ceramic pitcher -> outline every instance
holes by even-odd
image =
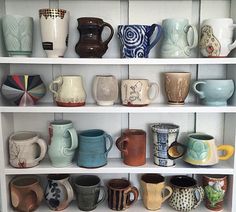
[[[75,151],[78,145],[78,140],[76,130],[74,129],[71,121],[61,120],[59,121],[55,121],[51,122],[49,128],[50,140],[48,148],[48,154],[53,166],[56,167],[65,167],[71,164]]]
[[[74,107],[81,106],[85,105],[86,95],[83,84],[82,77],[83,76],[75,75],[69,75],[65,76],[60,76],[55,79],[50,85],[49,88],[50,90],[54,95],[55,100],[58,106],[70,107]],[[57,85],[57,90],[53,90],[53,85]]]

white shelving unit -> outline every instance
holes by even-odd
[[[201,185],[201,176],[205,174],[217,174],[228,175],[228,188],[224,212],[236,212],[236,167],[235,156],[227,161],[221,161],[218,165],[211,167],[196,167],[188,165],[182,159],[176,160],[176,167],[161,168],[153,164],[152,153],[152,139],[150,133],[149,124],[157,122],[170,122],[180,125],[179,141],[184,142],[188,133],[195,132],[205,132],[215,137],[217,145],[224,144],[230,144],[235,146],[236,136],[236,91],[231,99],[228,106],[220,107],[210,107],[199,105],[198,100],[191,91],[186,100],[186,104],[182,106],[171,106],[167,104],[163,84],[163,72],[172,71],[191,71],[192,81],[200,79],[233,79],[236,83],[236,53],[233,52],[230,58],[199,58],[198,49],[194,50],[191,58],[169,59],[159,59],[159,44],[152,50],[148,59],[126,59],[120,58],[120,44],[116,32],[118,24],[144,24],[161,23],[162,19],[184,17],[199,28],[203,19],[221,17],[232,17],[236,23],[236,0],[230,0],[86,0],[0,0],[0,17],[5,14],[14,14],[25,15],[34,17],[34,44],[33,55],[29,58],[15,58],[7,57],[5,50],[1,33],[0,34],[0,78],[2,82],[8,74],[40,74],[47,87],[51,81],[59,75],[69,75],[78,74],[83,76],[87,95],[86,105],[82,107],[69,108],[59,107],[54,104],[52,95],[48,92],[38,105],[30,107],[23,107],[11,106],[0,96],[0,185],[1,206],[3,212],[13,211],[11,206],[8,183],[15,175],[26,175],[35,174],[41,177],[44,187],[46,183],[46,175],[52,173],[70,173],[73,180],[78,175],[91,173],[99,176],[104,184],[111,178],[128,178],[132,184],[140,188],[139,180],[142,173],[159,173],[165,176],[168,184],[168,177],[179,174],[189,175],[197,179]],[[144,166],[136,167],[131,167],[123,164],[119,151],[114,145],[109,155],[107,166],[95,169],[87,169],[78,167],[74,164],[65,168],[56,168],[52,167],[47,156],[37,167],[26,169],[15,169],[9,165],[8,156],[8,138],[11,133],[24,130],[30,130],[38,132],[43,138],[48,139],[48,125],[50,121],[56,119],[67,119],[72,121],[74,126],[79,132],[86,129],[99,128],[104,130],[116,140],[124,129],[129,128],[144,129],[147,133],[147,162]],[[147,107],[126,107],[121,105],[119,100],[114,106],[103,107],[96,105],[91,93],[92,79],[97,74],[114,74],[119,80],[130,78],[145,78],[157,82],[160,86],[160,93],[157,99]],[[41,43],[38,15],[39,8],[63,8],[69,10],[71,15],[70,26],[69,46],[64,58],[46,58]],[[89,16],[100,17],[114,27],[115,34],[109,45],[109,49],[102,59],[88,59],[78,58],[73,48],[78,40],[79,36],[76,19],[83,16]],[[141,199],[127,211],[147,211],[143,205]],[[66,211],[70,212],[78,211],[74,200]],[[106,202],[95,210],[97,211],[109,211]],[[167,212],[173,211],[166,202],[160,211]],[[48,206],[43,205],[36,211],[41,212],[49,211]],[[202,212],[207,210],[203,203],[195,211]]]

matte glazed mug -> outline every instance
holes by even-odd
[[[11,203],[14,209],[18,211],[27,212],[36,210],[40,205],[43,199],[43,189],[39,180],[38,177],[34,176],[30,175],[32,176],[18,176],[13,178],[10,182],[9,188],[10,186]]]
[[[101,186],[101,181],[98,176],[92,175],[83,175],[78,177],[77,177],[75,181],[75,185],[77,204],[78,208],[83,211],[90,211],[96,209],[96,207],[100,204],[104,202],[107,196],[106,188],[103,186]],[[99,196],[101,192],[102,193],[102,197],[99,201]]]
[[[2,17],[2,24],[3,34],[5,46],[9,56],[16,57],[24,57],[31,56],[32,52],[33,44],[33,27],[34,23],[32,17],[27,17],[16,15],[6,15]]]
[[[159,92],[159,87],[157,83],[149,83],[149,80],[145,79],[128,79],[126,80],[122,80],[121,83],[121,94],[122,104],[126,106],[145,106],[151,103],[157,96]],[[154,94],[152,96],[152,89]]]
[[[28,168],[33,167],[38,165],[41,160],[45,157],[47,150],[47,144],[45,140],[41,139],[37,133],[28,131],[24,131],[20,132],[17,132],[12,134],[9,139],[9,161],[12,166],[18,168]]]
[[[234,85],[234,81],[232,80],[201,80],[193,83],[193,91],[200,97],[201,101],[202,104],[212,106],[226,106],[227,104],[227,100],[233,95],[235,87]]]
[[[162,33],[161,26],[157,24],[154,24],[150,26],[146,25],[119,25],[118,28],[118,36],[120,39],[122,46],[122,57],[127,58],[148,58],[148,55],[150,51],[157,43],[160,39]],[[156,28],[157,28],[157,34],[152,42],[151,43],[151,38]]]
[[[132,187],[129,181],[124,179],[112,179],[107,183],[108,193],[108,207],[113,210],[119,211],[124,210],[128,208],[135,203],[138,199],[139,193],[137,188],[136,187]],[[133,200],[130,199],[130,194],[132,193],[133,195]]]
[[[194,133],[188,135],[188,139],[186,143],[187,149],[186,153],[184,157],[184,161],[193,165],[202,166],[208,166],[217,164],[220,160],[227,160],[234,155],[234,147],[230,145],[222,145],[216,146],[214,137],[213,136],[201,133]],[[224,151],[224,154],[220,156],[218,155],[218,151]]]
[[[170,186],[166,186],[164,181],[164,177],[158,174],[143,174],[141,178],[141,184],[143,192],[143,203],[148,210],[157,210],[161,208],[162,203],[163,203],[171,196],[173,191],[171,187]],[[167,195],[165,195],[165,190],[169,191]]]
[[[117,139],[116,144],[117,147],[121,152],[123,156],[123,161],[126,165],[135,166],[140,166],[145,164],[146,162],[146,132],[142,130],[138,129],[127,129],[122,135],[122,136]]]
[[[189,23],[188,19],[180,18],[178,19],[165,19],[162,21],[163,33],[163,41],[162,41],[160,54],[162,58],[183,58],[190,57],[191,55],[191,50],[197,47],[198,41],[198,35],[196,27],[190,24]],[[190,29],[194,30],[193,31],[193,37],[191,43],[189,43],[188,38],[188,34]]]
[[[230,52],[235,48],[236,48],[236,41],[233,42],[233,35],[236,24],[233,24],[233,19],[229,18],[214,18],[212,19],[208,19],[203,21],[201,31],[201,38],[199,46],[201,54],[205,57],[227,57]]]
[[[92,129],[90,130],[82,131],[79,135],[79,145],[77,157],[77,165],[83,167],[92,168],[99,167],[103,166],[107,164],[107,159],[108,153],[111,149],[113,144],[113,140],[111,136],[103,131],[104,130],[96,129]],[[107,144],[107,140],[108,140],[110,144],[108,148],[107,147],[106,142]]]

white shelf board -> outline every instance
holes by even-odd
[[[147,159],[146,165],[136,167],[128,166],[124,164],[120,158],[114,159],[116,158],[109,158],[106,166],[98,168],[82,168],[73,163],[73,164],[67,167],[61,168],[56,168],[51,166],[50,160],[46,158],[37,166],[32,168],[22,169],[14,168],[9,165],[4,169],[5,175],[11,175],[34,174],[47,174],[66,173],[71,174],[94,173],[114,173],[112,174],[119,173],[151,173],[174,174],[207,174],[211,173],[212,174],[218,174],[222,173],[228,175],[234,175],[234,170],[228,162],[222,161],[218,164],[214,166],[210,167],[200,167],[192,166],[186,163],[180,159],[176,161],[176,167],[160,167],[154,164],[152,159]]]
[[[102,65],[155,65],[178,64],[190,64],[188,65],[195,64],[210,64],[214,65],[219,64],[236,64],[236,58],[173,58],[175,59],[169,58],[130,58],[75,58],[48,58],[28,57],[24,58],[16,57],[0,57],[0,63],[7,64],[50,64],[75,65],[79,64]]]
[[[141,107],[129,107],[121,105],[105,106],[99,106],[95,104],[86,104],[85,106],[77,107],[63,107],[57,106],[52,103],[41,103],[34,106],[28,106],[24,107],[20,106],[0,106],[0,112],[24,113],[196,113],[236,113],[236,106],[207,106],[192,104],[187,104],[178,106],[165,104],[162,103],[158,104],[151,104],[147,106]]]

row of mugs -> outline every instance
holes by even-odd
[[[48,144],[48,155],[53,167],[66,167],[71,164],[76,154],[76,161],[78,166],[88,168],[95,168],[105,166],[107,162],[108,153],[111,149],[113,144],[113,138],[102,130],[96,129],[87,130],[83,131],[78,134],[73,126],[71,121],[62,120],[50,122],[49,128],[50,140]],[[201,133],[193,133],[188,135],[185,145],[178,142],[179,126],[174,124],[164,123],[150,124],[152,133],[154,162],[156,165],[164,167],[174,166],[177,158],[184,156],[184,161],[190,164],[198,166],[209,166],[217,164],[221,160],[228,160],[234,153],[234,147],[230,145],[221,145],[217,147],[213,136]],[[24,131],[12,134],[9,139],[9,161],[12,166],[18,168],[30,168],[38,165],[41,160],[45,157],[47,150],[47,143],[34,132]],[[126,129],[116,141],[117,148],[121,151],[124,164],[131,166],[140,166],[146,164],[146,131],[139,129]],[[219,156],[217,151],[224,151],[223,155]],[[107,147],[107,141],[109,141],[109,147]]]
[[[178,19],[164,19],[161,26],[157,24],[147,25],[119,25],[117,34],[121,41],[122,47],[122,57],[131,58],[147,58],[151,49],[156,45],[159,40],[163,37],[161,48],[161,57],[167,58],[180,57],[190,57],[192,49],[198,46],[198,33],[196,27],[190,24],[188,19],[182,18]],[[42,45],[48,57],[63,57],[68,46],[69,32],[69,21],[70,15],[69,11],[62,9],[39,9],[39,15],[42,41]],[[76,52],[81,58],[94,57],[101,58],[106,52],[108,48],[108,44],[112,38],[114,32],[113,28],[109,23],[105,22],[100,18],[90,17],[77,18],[80,36],[79,40],[75,47]],[[233,42],[233,31],[235,27],[231,18],[218,18],[216,19],[208,19],[203,21],[201,30],[200,51],[204,57],[226,57],[236,46],[236,42]],[[13,15],[7,15],[3,17],[2,25],[5,43],[9,56],[29,56],[32,54],[33,32],[33,18]],[[102,32],[105,27],[110,28],[110,34],[106,40],[102,42]],[[192,28],[193,34],[191,41],[188,40],[188,34]],[[157,27],[157,34],[151,43],[152,36]]]
[[[44,96],[46,92],[46,88],[39,75],[8,75],[1,88],[1,91],[4,97],[14,104],[22,106],[34,105],[38,100]],[[82,76],[78,75],[65,75],[63,76],[59,76],[49,85],[49,89],[53,94],[56,102],[58,106],[71,107],[76,107],[85,105],[86,99],[86,92],[83,83]],[[193,90],[200,98],[202,104],[212,106],[223,106],[227,105],[227,100],[233,95],[235,87],[234,85],[234,81],[230,79],[226,80],[221,79],[213,80],[209,79],[195,81],[192,85]],[[126,106],[145,106],[151,103],[157,96],[159,92],[159,85],[156,83],[150,83],[148,79],[127,79],[125,80],[121,80],[121,96],[122,104]],[[191,78],[191,73],[187,72],[167,72],[163,74],[164,76],[164,81],[165,93],[169,104],[182,105],[184,102],[190,90]],[[112,105],[118,100],[118,80],[112,75],[96,75],[93,82],[92,89],[93,96],[98,105]]]
[[[111,179],[106,183],[106,187],[101,185],[101,181],[100,178],[94,175],[82,175],[74,179],[73,187],[69,180],[69,174],[52,174],[47,176],[48,183],[44,193],[38,176],[20,176],[13,178],[10,182],[10,187],[11,201],[13,208],[25,212],[36,210],[39,206],[44,196],[47,204],[51,210],[59,211],[67,208],[76,195],[77,207],[83,211],[90,211],[96,209],[96,207],[107,199],[108,207],[113,210],[119,211],[127,209],[135,203],[139,196],[139,192],[137,188],[131,185],[129,181],[125,179]],[[143,174],[140,179],[140,183],[142,190],[142,198],[144,206],[150,210],[156,210],[160,209],[163,203],[168,199],[168,204],[174,209],[178,211],[190,211],[198,207],[205,197],[205,205],[207,209],[214,211],[219,211],[223,209],[223,203],[228,184],[227,176],[219,175],[206,175],[202,176],[202,186],[197,186],[197,181],[190,177],[182,175],[170,177],[170,186],[165,184],[165,178],[158,174]],[[131,192],[133,194],[133,198],[131,201]]]

